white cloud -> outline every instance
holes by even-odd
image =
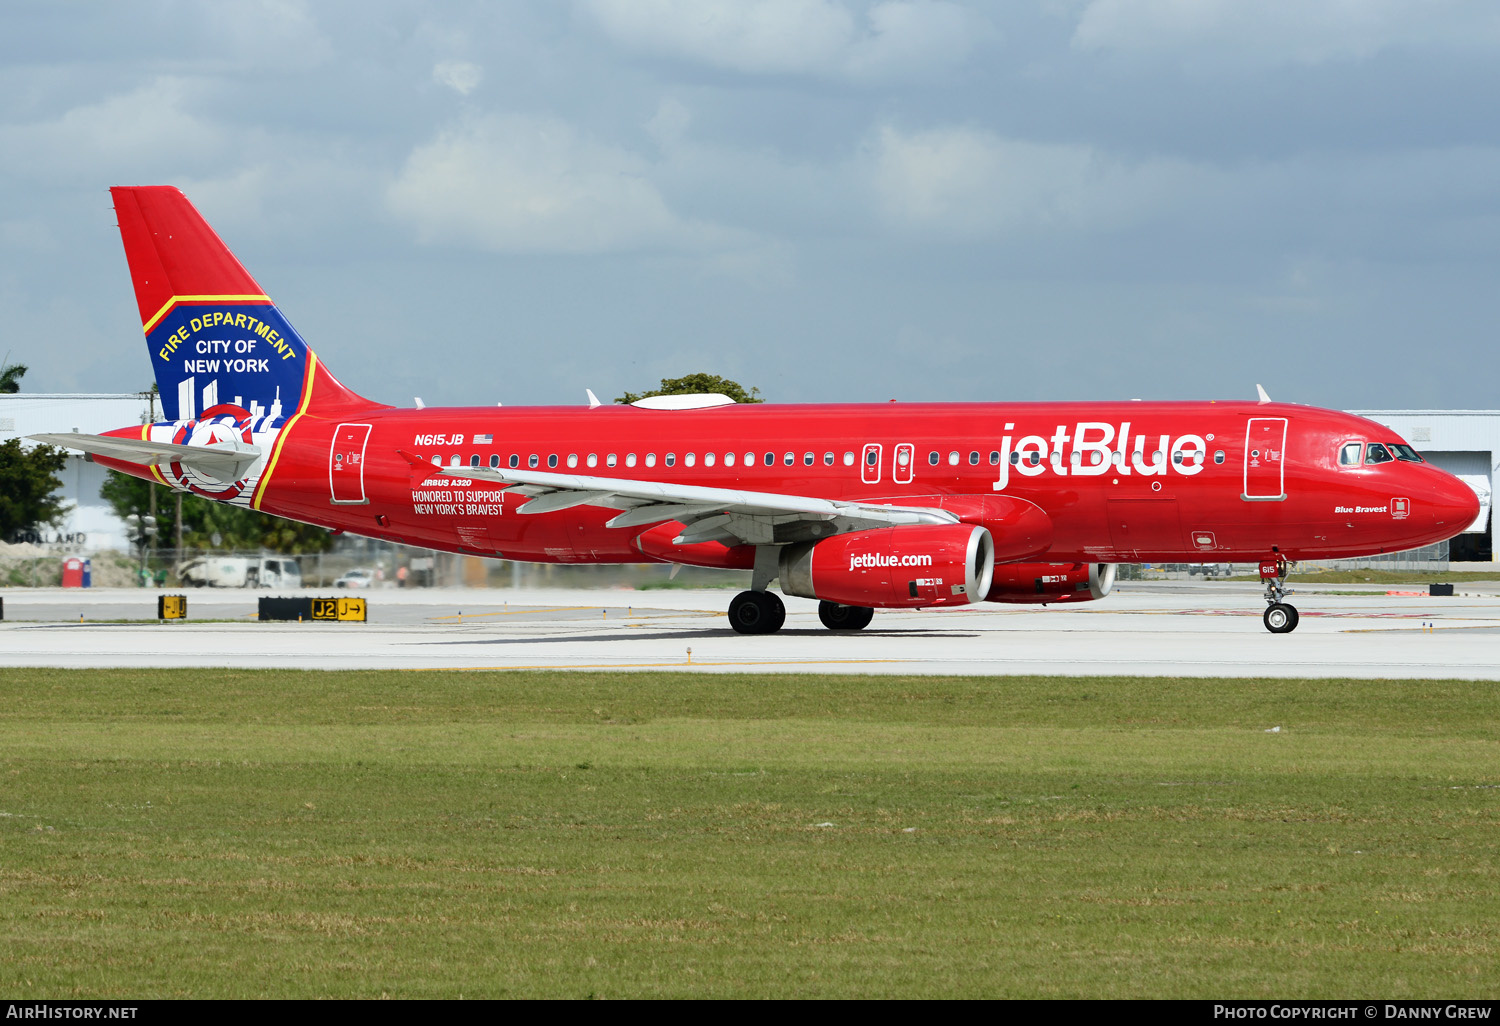
[[[452,89],[462,95],[467,97],[480,83],[483,75],[482,68],[470,62],[452,60],[437,63],[432,70],[433,81]]]
[[[674,148],[684,141],[692,120],[691,110],[678,100],[668,97],[661,101],[655,114],[647,122],[645,127],[648,134],[663,151]]]
[[[1469,0],[1427,0],[1423,4],[1402,0],[1226,0],[1091,0],[1079,19],[1072,41],[1075,48],[1092,51],[1109,50],[1147,55],[1174,52],[1205,61],[1227,60],[1236,64],[1283,63],[1313,64],[1366,59],[1386,49],[1402,45],[1492,46],[1500,41],[1500,13],[1492,3]]]
[[[612,40],[631,50],[751,74],[791,74],[859,77],[892,74],[917,74],[962,62],[984,32],[984,23],[967,9],[943,0],[894,0],[873,5],[860,20],[839,0],[580,0],[580,6]]]
[[[978,128],[946,127],[907,133],[888,126],[879,130],[867,155],[867,170],[881,214],[895,226],[923,234],[960,238],[1045,230],[1107,230],[1136,222],[1183,198],[1202,173],[1183,162],[1163,160],[1127,162],[1086,145],[1043,143],[1006,138]]]
[[[188,81],[164,76],[142,87],[72,108],[51,122],[0,126],[0,169],[16,177],[54,181],[135,174],[160,165],[165,160],[196,166],[207,165],[222,155],[228,137],[220,127],[185,110],[185,102],[191,91]]]
[[[675,249],[713,248],[729,241],[726,230],[675,215],[649,178],[647,161],[625,150],[583,137],[559,120],[511,115],[471,118],[413,151],[386,196],[390,211],[414,225],[423,243],[471,246],[495,252],[593,253],[654,248]]]
[[[887,2],[876,4],[869,12],[870,34],[853,48],[848,59],[850,70],[856,74],[916,74],[961,63],[978,42],[991,34],[986,23],[971,12],[953,3],[935,2]]]

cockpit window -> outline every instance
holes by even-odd
[[[1363,442],[1348,442],[1341,446],[1339,453],[1339,465],[1344,466],[1358,466],[1361,461]]]
[[[1385,446],[1379,443],[1371,443],[1367,448],[1365,461],[1366,465],[1378,464],[1393,461],[1394,457],[1390,453]]]
[[[1424,462],[1423,458],[1409,445],[1392,443],[1388,447],[1395,455],[1398,460],[1406,462],[1420,463]]]

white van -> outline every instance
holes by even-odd
[[[302,582],[299,565],[294,558],[286,556],[240,557],[232,556],[207,556],[187,561],[178,566],[177,572],[184,585],[198,587],[245,588],[301,588]]]

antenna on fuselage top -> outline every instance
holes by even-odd
[[[589,408],[594,409],[602,405],[601,403],[591,389],[585,388],[586,394],[588,400]]]
[[[420,397],[414,397],[415,408],[419,410],[425,409],[425,404]]]
[[[1258,396],[1258,403],[1263,404],[1273,402],[1263,387],[1258,382],[1256,388]]]

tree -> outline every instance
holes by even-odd
[[[6,362],[0,362],[0,394],[17,394],[20,390],[20,379],[29,369],[27,365],[21,364],[13,364]],[[8,362],[9,353],[6,358]]]
[[[628,404],[650,396],[685,394],[722,393],[738,403],[763,403],[758,388],[752,387],[747,390],[737,382],[717,375],[702,372],[677,378],[662,378],[659,388],[638,394],[628,392],[616,399],[617,403]]]
[[[57,523],[65,511],[64,501],[54,495],[63,483],[57,474],[64,467],[67,456],[64,450],[46,445],[38,445],[28,451],[22,447],[19,438],[0,443],[0,538],[10,538],[15,532]]]
[[[335,537],[323,528],[297,522],[190,494],[184,496],[182,507],[183,547],[189,549],[263,549],[286,554],[316,553],[331,549]],[[157,485],[128,475],[112,471],[101,490],[102,496],[120,517],[145,514],[150,508],[150,490]],[[175,531],[172,504],[161,503],[158,507],[159,538],[171,538]],[[215,534],[219,536],[218,544],[213,543]]]

